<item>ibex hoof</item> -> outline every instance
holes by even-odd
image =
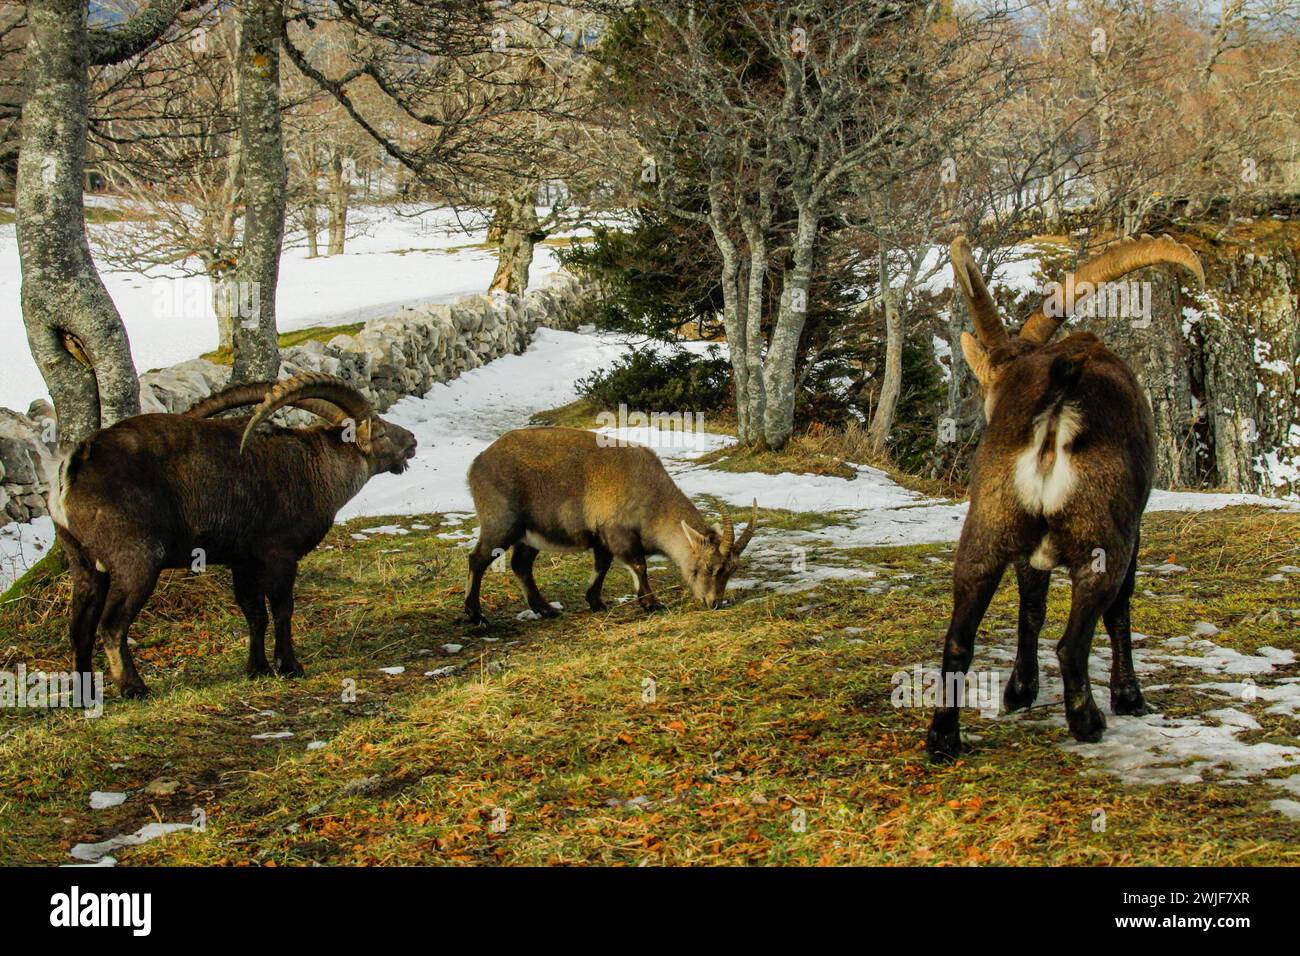
[[[295,678],[305,676],[305,669],[295,660],[287,662],[283,662],[277,661],[277,670],[280,675],[286,678]]]
[[[931,761],[937,763],[944,763],[953,761],[961,754],[962,750],[960,731],[956,729],[949,732],[936,731],[933,727],[927,734],[926,747],[928,755]]]
[[[1071,735],[1080,742],[1093,743],[1100,741],[1106,728],[1106,722],[1104,716],[1090,699],[1084,707],[1074,712],[1067,710],[1067,722]]]
[[[1111,695],[1111,710],[1115,715],[1130,716],[1138,716],[1152,712],[1152,708],[1147,705],[1140,689],[1136,686],[1129,688],[1112,688]]]
[[[1006,712],[1012,712],[1026,708],[1032,705],[1036,698],[1039,688],[1037,679],[1023,685],[1014,675],[1006,686],[1003,696],[1003,704]]]
[[[137,684],[129,684],[121,687],[120,692],[123,699],[142,699],[148,696],[150,692],[145,684],[142,682]]]

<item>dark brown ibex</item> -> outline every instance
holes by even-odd
[[[673,561],[693,595],[708,608],[716,607],[757,525],[756,501],[749,525],[737,539],[729,513],[723,508],[720,528],[711,525],[672,480],[655,452],[638,444],[603,445],[595,433],[578,429],[542,427],[513,430],[501,436],[474,460],[467,475],[480,522],[480,538],[469,556],[469,588],[464,608],[475,624],[486,623],[480,608],[481,577],[493,560],[512,547],[511,567],[522,586],[530,610],[550,618],[558,613],[539,591],[532,572],[538,551],[593,551],[595,566],[585,597],[592,610],[606,609],[601,596],[604,578],[614,557],[630,569],[642,608],[654,611],[662,606],[652,592],[646,566],[647,555],[663,554]]]
[[[275,624],[275,660],[279,674],[301,675],[292,642],[293,588],[299,559],[314,549],[332,526],[337,512],[378,472],[403,472],[417,445],[412,434],[374,415],[364,395],[332,376],[310,372],[282,382],[236,386],[200,402],[187,415],[151,414],[129,418],[86,437],[63,461],[50,495],[51,513],[67,557],[74,585],[70,629],[77,671],[90,672],[95,634],[102,631],[111,674],[124,697],[146,694],[127,643],[127,631],[152,592],[162,569],[214,564],[231,566],[236,599],[247,620],[250,635],[248,676],[271,673],[264,649],[268,601]],[[280,407],[302,407],[325,419],[327,424],[307,428],[261,427]],[[251,417],[212,418],[222,412],[257,403]]]
[[[961,533],[954,569],[954,605],[943,652],[943,688],[954,694],[970,666],[977,630],[1008,563],[1015,565],[1020,601],[1017,656],[1002,700],[1009,711],[1030,706],[1038,691],[1037,639],[1044,620],[1051,569],[1066,566],[1072,579],[1072,605],[1064,634],[1057,646],[1069,731],[1079,741],[1096,742],[1106,725],[1091,693],[1087,663],[1097,619],[1102,618],[1112,643],[1111,708],[1115,714],[1140,714],[1147,709],[1131,662],[1130,609],[1139,544],[1140,521],[1153,481],[1155,432],[1150,404],[1129,367],[1090,332],[1078,332],[1047,345],[1065,317],[1035,312],[1014,339],[1008,335],[965,239],[958,238],[950,249],[955,280],[971,312],[977,336],[962,333],[962,352],[982,388],[987,425],[972,466],[969,512]],[[1161,263],[1181,265],[1204,281],[1202,266],[1193,251],[1167,237],[1145,237],[1115,243],[1068,278],[1066,285],[1085,292],[1141,268]],[[945,699],[933,718],[926,745],[932,759],[953,758],[960,752],[959,701]]]

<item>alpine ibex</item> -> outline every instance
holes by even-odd
[[[403,472],[417,445],[411,433],[374,415],[364,395],[330,375],[309,373],[278,383],[265,382],[233,387],[202,401],[185,415],[150,414],[127,418],[84,439],[62,462],[50,496],[50,510],[66,554],[74,585],[70,629],[77,671],[90,672],[96,631],[102,631],[112,676],[125,698],[148,692],[135,668],[126,633],[152,592],[162,569],[230,565],[235,597],[246,618],[250,634],[248,676],[271,673],[264,649],[268,600],[275,625],[275,662],[280,675],[302,675],[292,643],[293,588],[299,559],[315,548],[332,526],[337,512],[378,472]],[[325,419],[326,424],[305,428],[261,427],[280,407],[301,407]],[[212,418],[222,412],[256,403],[252,417]]]
[[[1112,643],[1111,708],[1115,714],[1141,714],[1147,709],[1131,662],[1130,609],[1139,544],[1140,521],[1153,482],[1155,433],[1150,405],[1131,369],[1090,332],[1075,332],[1053,345],[1047,344],[1066,316],[1035,312],[1014,339],[1008,335],[964,237],[950,247],[954,276],[972,316],[976,336],[962,334],[962,351],[982,390],[987,425],[972,466],[969,512],[961,533],[954,569],[954,605],[943,653],[944,704],[935,713],[926,744],[932,759],[954,758],[961,750],[958,701],[952,699],[971,664],[976,631],[1008,564],[1014,564],[1019,588],[1018,650],[1003,702],[1008,711],[1031,706],[1038,691],[1037,639],[1044,620],[1051,569],[1066,566],[1072,581],[1072,605],[1064,634],[1057,646],[1069,731],[1079,741],[1096,742],[1105,730],[1105,719],[1092,698],[1087,665],[1097,619],[1102,618]],[[1201,263],[1191,249],[1163,236],[1121,240],[1082,266],[1065,283],[1085,293],[1140,268],[1162,263],[1180,265],[1204,282]]]
[[[729,513],[723,508],[720,527],[712,526],[673,481],[652,449],[637,445],[602,446],[596,433],[578,429],[542,427],[513,430],[503,435],[474,460],[467,475],[480,523],[480,536],[469,556],[469,586],[464,608],[475,624],[486,623],[480,608],[481,577],[494,559],[512,547],[511,568],[522,586],[530,610],[550,618],[558,613],[539,591],[532,572],[538,551],[593,551],[595,568],[585,595],[591,610],[605,610],[601,595],[604,578],[614,557],[630,568],[640,605],[649,612],[662,607],[651,589],[645,561],[648,555],[665,554],[676,566],[695,597],[710,609],[720,604],[729,578],[758,526],[756,501],[748,526],[737,539]]]

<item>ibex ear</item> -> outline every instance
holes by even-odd
[[[705,536],[691,527],[684,519],[680,524],[685,535],[689,546],[692,552],[699,552],[706,540]]]
[[[355,423],[355,442],[359,450],[364,454],[369,455],[372,447],[371,440],[371,419],[367,417],[362,421]]]
[[[991,364],[987,350],[980,344],[974,336],[967,332],[963,332],[961,336],[961,347],[965,360],[975,376],[981,387],[987,389],[991,383],[992,373]]]

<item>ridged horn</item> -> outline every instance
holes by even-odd
[[[751,514],[751,520],[737,541],[736,539],[733,520],[728,509],[724,504],[720,504],[720,515],[722,526],[722,538],[720,544],[720,551],[725,556],[742,554],[752,537],[757,526],[757,502],[753,500]]]
[[[969,309],[978,339],[987,350],[1005,344],[1008,340],[1008,335],[993,299],[986,287],[965,236],[958,236],[951,243],[950,256],[955,282],[960,289]]]
[[[729,510],[725,504],[720,504],[720,516],[722,527],[722,534],[720,546],[721,553],[725,556],[730,554],[735,544],[735,536],[734,525]]]
[[[210,418],[233,409],[258,405],[276,385],[276,381],[261,381],[230,386],[200,401],[184,413],[187,417]],[[330,402],[311,399],[301,399],[291,404],[334,424],[346,416],[342,411]]]
[[[758,510],[756,498],[752,501],[751,514],[751,518],[749,523],[739,538],[735,543],[735,554],[738,556],[743,553],[748,544],[752,538],[758,524],[758,517],[757,512]]]
[[[343,413],[335,418],[336,423],[350,418],[355,422],[357,446],[364,454],[370,451],[369,430],[372,411],[369,401],[359,392],[339,379],[324,373],[308,372],[277,383],[258,405],[244,431],[240,447],[242,452],[253,431],[283,406],[297,405],[304,400],[319,400],[337,407]]]
[[[1139,269],[1159,264],[1179,265],[1191,272],[1203,287],[1205,282],[1204,269],[1196,253],[1187,245],[1179,243],[1166,234],[1157,238],[1147,235],[1122,239],[1110,245],[1106,249],[1083,264],[1064,281],[1067,288],[1076,288],[1081,284],[1087,283],[1094,287],[1098,284],[1112,281]],[[1049,341],[1067,316],[1047,316],[1040,307],[1025,323],[1020,332],[1020,337],[1036,344],[1044,344]]]
[[[276,383],[272,381],[260,381],[230,386],[199,401],[183,414],[189,417],[200,418],[208,418],[236,408],[259,404],[274,387]]]

